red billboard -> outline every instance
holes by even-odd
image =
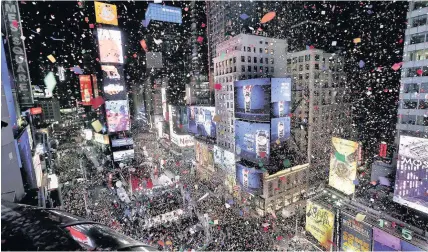
[[[40,107],[33,107],[35,108],[30,108],[30,114],[33,115],[41,114],[42,112],[42,108]]]
[[[387,154],[387,143],[385,142],[381,142],[380,146],[379,155],[381,157],[385,158]]]
[[[94,98],[98,97],[99,95],[99,91],[97,82],[97,78],[95,74],[91,74],[92,78],[92,82],[94,93]]]
[[[79,75],[80,89],[81,93],[82,103],[84,105],[91,105],[91,100],[93,96],[92,85],[91,80],[91,76],[89,75]]]

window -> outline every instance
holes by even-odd
[[[262,73],[263,73],[263,66],[260,66],[259,68],[259,72]]]
[[[251,66],[247,66],[248,73],[249,72],[251,72]]]
[[[241,56],[241,62],[245,62],[245,56]]]
[[[272,56],[274,53],[274,49],[271,49],[270,52]]]
[[[233,69],[234,69],[233,72],[236,72],[236,66],[234,66]]]
[[[274,74],[274,67],[269,68],[272,70],[270,70],[272,74],[273,72]]]
[[[289,67],[287,67],[286,72],[289,73],[291,72],[291,68]]]
[[[308,64],[305,65],[306,70],[309,70],[310,69],[310,65]]]
[[[265,67],[265,73],[269,73],[269,67]]]
[[[428,1],[417,1],[419,2],[414,2],[414,6],[413,10],[416,10],[422,8],[428,7]]]
[[[320,55],[315,55],[315,61],[319,61],[320,59]]]
[[[312,55],[305,55],[305,61],[310,61],[310,56]]]
[[[236,63],[236,57],[233,57],[233,63]]]
[[[265,45],[268,45],[268,42],[265,42]]]
[[[259,53],[263,53],[263,49],[261,48],[259,48]]]
[[[428,117],[422,116],[417,116],[417,119],[416,124],[422,126],[428,126]]]
[[[415,109],[417,108],[417,104],[418,100],[412,99],[405,99],[402,101],[403,109]]]
[[[425,40],[426,34],[424,33],[418,33],[420,34],[415,34],[411,36],[410,40],[410,44],[412,44],[423,43]]]
[[[303,56],[299,56],[298,59],[299,62],[303,62]]]
[[[241,72],[245,72],[245,66],[243,64],[241,67]]]
[[[319,70],[319,64],[317,64],[319,63],[315,64],[315,70]]]
[[[259,41],[259,44],[263,44],[263,41]]]
[[[420,93],[428,93],[428,83],[422,83],[420,89]]]
[[[274,58],[271,58],[270,60],[270,64],[274,64]],[[266,65],[267,63],[267,57],[266,59]]]
[[[257,66],[254,66],[253,68],[254,72],[257,72]]]
[[[303,71],[303,65],[299,65],[299,71]]]
[[[428,109],[428,99],[423,100],[422,98],[420,101],[419,99],[419,107],[417,108],[422,109],[426,109],[424,110]]]
[[[268,54],[268,48],[265,48],[265,54]]]
[[[257,63],[257,57],[254,57],[253,61],[254,59],[254,63]]]
[[[414,51],[410,52],[410,56],[409,57],[410,61],[415,61],[424,60],[428,59],[428,50],[416,50],[418,51]]]
[[[287,64],[291,64],[291,59],[287,59]]]
[[[249,47],[247,47],[247,51],[250,52],[251,52],[251,48]]]
[[[243,47],[243,51],[245,52],[246,51],[246,47],[244,45]]]
[[[306,73],[305,75],[305,79],[309,79],[309,73]]]
[[[412,27],[416,27],[427,24],[427,15],[421,15],[423,16],[418,16],[413,18],[411,22],[412,22]]]
[[[297,57],[294,57],[293,60],[293,64],[297,63]]]
[[[253,47],[253,52],[256,53],[256,49],[257,48]]]

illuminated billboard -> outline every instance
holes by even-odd
[[[373,230],[373,246],[372,251],[427,251],[412,244],[393,235],[381,229],[374,227]],[[411,236],[409,236],[409,237],[411,241]]]
[[[99,48],[100,62],[105,63],[118,63],[123,64],[123,57],[122,44],[121,33],[119,30],[111,29],[98,28],[97,33]]]
[[[133,159],[134,157],[134,149],[129,150],[117,151],[113,152],[113,159],[115,162],[124,160]]]
[[[349,216],[343,213],[341,221],[341,234],[340,251],[352,251],[356,252],[361,251],[371,251],[372,237],[372,227],[364,222],[356,221],[354,217]]]
[[[274,103],[285,101],[286,102],[291,102],[291,78],[271,78],[271,102]]]
[[[236,172],[235,169],[235,164],[236,160],[235,158],[235,154],[216,145],[214,147],[214,163],[216,164],[223,170],[230,174],[234,174],[234,176]]]
[[[194,145],[193,137],[188,134],[188,125],[187,108],[183,106],[173,106],[169,105],[169,110],[171,114],[169,117],[170,135],[171,142],[172,142],[180,147],[190,147]]]
[[[159,4],[149,3],[149,5],[145,13],[146,27],[150,21],[150,20],[154,20],[158,21],[176,23],[181,24],[182,22],[182,12],[181,8],[163,5]]]
[[[271,99],[271,83],[269,78],[261,78],[259,79],[254,79],[235,81],[234,85],[235,105],[235,117],[238,118],[255,121],[270,121],[271,105],[270,101]]]
[[[125,87],[125,82],[123,68],[122,66],[104,65],[100,65],[103,72],[103,86],[104,98],[107,100],[125,100],[127,97],[127,91]]]
[[[291,121],[290,117],[283,117],[279,118],[272,118],[271,121],[271,143],[272,145],[276,143],[277,144],[282,143],[289,139],[291,135]]]
[[[333,236],[335,217],[335,213],[323,207],[308,200],[306,208],[306,222],[305,229],[319,242],[321,246],[330,251],[333,243]]]
[[[214,166],[213,147],[207,144],[197,141],[195,141],[195,157],[196,161],[199,165],[205,169],[212,171],[214,171]]]
[[[112,144],[112,147],[119,147],[124,146],[133,145],[134,143],[132,138],[125,138],[121,139],[113,139],[111,140]]]
[[[79,75],[80,88],[82,103],[84,105],[91,105],[91,101],[93,97],[92,85],[91,80],[91,76],[89,75]]]
[[[102,144],[107,144],[105,145],[109,144],[109,139],[108,135],[98,134],[100,133],[94,133],[94,141]]]
[[[168,108],[166,98],[166,88],[161,88],[161,98],[163,114],[163,117],[165,121],[169,121],[168,114]]]
[[[355,186],[354,181],[356,178],[357,165],[358,151],[359,144],[356,142],[338,138],[334,137],[333,136],[332,141],[333,146],[330,158],[329,185],[342,192],[348,195],[352,194],[355,190]]]
[[[116,5],[103,3],[99,2],[95,2],[95,8],[96,22],[99,23],[113,25],[117,26],[118,24],[117,9]]]
[[[247,167],[240,163],[236,163],[236,180],[243,190],[250,193],[259,195],[263,193],[263,171],[256,169],[253,167]]]
[[[107,101],[105,102],[106,106],[106,112],[108,128],[109,132],[128,131],[130,128],[129,112],[128,101],[126,100],[119,100],[117,101]]]
[[[216,136],[216,124],[213,120],[215,113],[215,107],[190,106],[189,106],[187,111],[188,117],[188,132],[195,135],[208,137],[215,138]]]
[[[405,205],[425,213],[428,213],[428,196],[427,198],[428,190],[428,175],[427,171],[428,167],[428,139],[406,136],[400,136],[400,142],[396,175],[395,187],[393,200],[398,203]]]
[[[235,122],[235,138],[236,154],[242,158],[254,162],[261,162],[266,164],[269,162],[270,148],[270,123],[253,123],[237,120]]]

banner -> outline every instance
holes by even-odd
[[[118,24],[117,9],[116,5],[103,3],[99,2],[95,2],[95,9],[96,21],[97,23],[108,24],[117,26]]]
[[[352,251],[356,252],[361,251],[371,251],[372,237],[372,227],[367,224],[355,220],[354,218],[347,215],[342,215],[341,226],[341,245],[340,249],[343,251]]]
[[[357,163],[358,155],[358,148],[359,144],[356,142],[338,138],[334,137],[333,136],[332,141],[333,148],[330,157],[329,185],[342,192],[348,195],[352,194],[355,190],[355,186],[354,181],[356,178]]]
[[[321,206],[310,201],[307,201],[306,212],[306,223],[305,230],[312,234],[315,239],[320,242],[321,246],[327,249],[327,250],[331,250],[331,247],[333,243],[333,235],[335,218],[335,214]]]

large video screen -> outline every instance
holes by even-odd
[[[271,78],[271,91],[272,89],[271,102],[273,103],[282,101],[291,102],[291,78]]]
[[[214,171],[214,165],[213,148],[207,144],[203,143],[199,141],[195,141],[195,158],[198,163],[199,164],[205,169],[212,171]]]
[[[258,79],[253,79],[236,81],[234,85],[235,89],[235,117],[238,118],[254,121],[270,121],[270,116],[271,84],[269,78],[262,78]]]
[[[93,97],[92,84],[90,75],[79,75],[80,88],[82,103],[84,105],[91,105],[91,101]]]
[[[100,62],[105,63],[118,63],[123,64],[123,55],[122,46],[121,33],[119,30],[111,29],[97,28],[97,32],[99,47]]]
[[[117,162],[118,161],[133,159],[134,157],[134,149],[130,149],[132,150],[126,150],[113,152],[113,160]]]
[[[393,201],[405,205],[425,213],[428,213],[428,196],[427,198],[428,188],[427,172],[428,166],[428,139],[406,136],[401,136],[398,157],[395,186]]]
[[[269,162],[270,148],[270,123],[260,123],[254,122],[254,123],[237,120],[235,122],[235,138],[236,154],[246,160],[258,163],[259,162],[266,164]]]
[[[283,117],[279,118],[272,118],[271,121],[271,144],[276,144],[283,143],[290,138],[291,134],[291,122],[290,117]]]
[[[341,228],[340,251],[371,251],[372,237],[372,227],[365,223],[364,222],[356,221],[354,217],[349,216],[345,214],[342,214]]]
[[[122,66],[112,65],[100,65],[103,72],[103,88],[104,96],[105,100],[126,100],[127,96],[127,91],[125,86],[125,82],[123,68]]]
[[[234,153],[224,149],[215,145],[214,148],[214,163],[218,165],[221,169],[225,171],[229,174],[233,173],[234,176],[236,172],[235,166],[236,158],[235,160],[235,155]]]
[[[174,133],[180,135],[188,135],[188,124],[187,107],[183,106],[170,106],[170,110],[172,121],[172,128]]]
[[[107,121],[109,132],[128,131],[130,128],[129,112],[128,101],[126,100],[120,100],[116,101],[105,101],[106,107]]]
[[[163,5],[159,4],[149,3],[149,5],[145,14],[145,19],[149,21],[151,20],[155,20],[159,21],[176,23],[181,24],[182,22],[182,12],[181,8],[170,6]]]
[[[244,191],[254,194],[259,195],[263,193],[263,171],[260,170],[253,167],[247,167],[242,164],[238,163],[236,165],[236,179],[237,183],[241,186]]]
[[[189,118],[188,119],[188,127],[189,133],[194,134],[200,136],[204,136],[214,138],[216,137],[216,124],[213,120],[215,113],[215,107],[190,106],[187,113]]]

